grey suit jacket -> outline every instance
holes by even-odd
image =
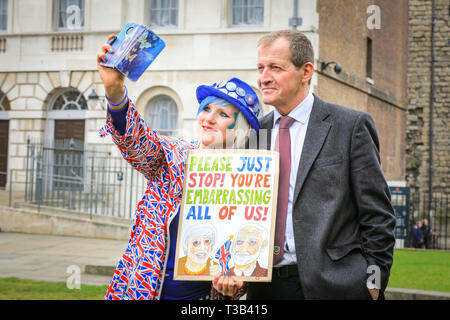
[[[373,120],[368,114],[325,102],[315,96],[300,161],[294,194],[293,211],[293,222],[296,253],[302,289],[307,299],[366,299],[371,298],[365,283],[369,276],[366,269],[371,265],[379,266],[380,273],[381,295],[386,288],[393,259],[395,216],[390,201],[390,193],[380,166],[378,138]],[[270,130],[273,125],[273,111],[262,119],[260,132],[258,136],[259,147],[270,149]]]

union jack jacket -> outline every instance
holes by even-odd
[[[188,151],[199,147],[198,141],[189,141],[163,136],[150,129],[135,108],[134,104],[130,101],[127,113],[127,122],[125,134],[120,135],[113,125],[111,116],[108,111],[106,124],[100,131],[100,136],[105,137],[108,133],[121,152],[123,157],[135,169],[144,175],[147,180],[147,186],[144,196],[137,205],[132,226],[129,243],[116,268],[104,299],[158,299],[162,288],[169,249],[169,226],[171,221],[176,214],[181,203],[184,175],[184,166]]]

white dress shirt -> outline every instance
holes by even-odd
[[[291,140],[291,159],[290,180],[289,193],[286,222],[286,227],[284,255],[282,261],[276,265],[277,267],[296,263],[295,247],[292,216],[293,198],[299,164],[305,138],[310,115],[314,101],[314,97],[311,92],[307,96],[296,108],[291,111],[288,115],[296,120],[289,129]],[[282,116],[275,108],[274,113],[274,120],[273,129],[271,137],[271,150],[275,150],[275,142],[278,135],[280,118]]]

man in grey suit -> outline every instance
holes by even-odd
[[[312,46],[307,37],[298,31],[287,30],[270,33],[260,40],[258,54],[258,82],[264,103],[274,106],[275,110],[261,120],[261,129],[267,129],[268,137],[260,139],[260,148],[267,141],[266,148],[274,150],[280,124],[279,119],[287,115],[295,120],[289,128],[291,145],[291,159],[289,193],[283,251],[275,249],[273,276],[273,283],[248,283],[247,299],[375,299],[382,298],[387,284],[393,259],[395,217],[390,201],[389,190],[380,166],[379,144],[374,122],[368,114],[325,102],[309,91],[310,80],[314,71]],[[280,167],[280,175],[286,168]],[[284,256],[276,257],[277,253]]]
[[[258,139],[259,147],[280,151],[280,162],[287,161],[288,165],[280,165],[280,177],[285,176],[285,193],[280,178],[279,195],[285,194],[285,199],[278,197],[278,204],[287,203],[277,209],[277,215],[272,282],[248,283],[247,299],[382,299],[388,280],[393,257],[395,217],[390,201],[390,193],[380,166],[379,143],[374,123],[369,114],[325,102],[310,92],[310,80],[314,71],[314,57],[312,45],[305,35],[297,31],[288,30],[273,32],[263,37],[258,43],[258,82],[264,103],[274,106],[275,110],[262,119]],[[243,284],[229,279],[222,281],[215,279],[215,289],[226,295],[232,295]]]

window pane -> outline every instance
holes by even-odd
[[[77,104],[70,102],[65,106],[64,110],[78,110],[78,108]]]
[[[155,10],[151,10],[153,11],[150,11],[150,18],[149,25],[159,25],[159,11]]]
[[[160,0],[158,1],[154,0],[148,2],[149,18],[150,21],[148,21],[149,25],[154,26],[158,26],[162,27],[167,26],[178,26],[178,0]]]
[[[243,7],[242,9],[243,21],[241,22],[248,24],[252,23],[251,22],[250,19],[250,13],[251,13],[249,9],[247,7]]]
[[[171,25],[176,26],[178,25],[178,11],[176,10],[171,10]]]
[[[161,108],[160,117],[160,122],[159,129],[165,130],[170,129],[169,127],[168,112],[167,107],[166,109],[163,105]]]
[[[67,89],[58,94],[56,98],[55,97],[51,106],[50,104],[49,110],[87,110],[87,102],[83,95],[78,90],[72,89]]]
[[[160,26],[165,26],[169,25],[170,20],[169,19],[169,11],[167,10],[161,10],[160,13]]]
[[[256,23],[261,24],[263,23],[264,14],[264,10],[263,7],[260,7],[255,9],[255,15]]]
[[[232,23],[233,25],[237,25],[242,23],[241,15],[241,11],[240,8],[233,8],[233,19]]]
[[[264,16],[264,0],[233,0],[232,7],[232,25],[262,25]]]
[[[171,98],[167,96],[162,95],[156,97],[150,101],[147,107],[146,114],[146,120],[148,123],[149,127],[161,134],[166,135],[175,135],[178,128],[178,110],[175,102]]]
[[[8,0],[0,0],[0,30],[5,31],[6,31],[7,27],[7,23],[8,7]]]
[[[170,7],[170,0],[161,0],[161,9],[169,9]]]

